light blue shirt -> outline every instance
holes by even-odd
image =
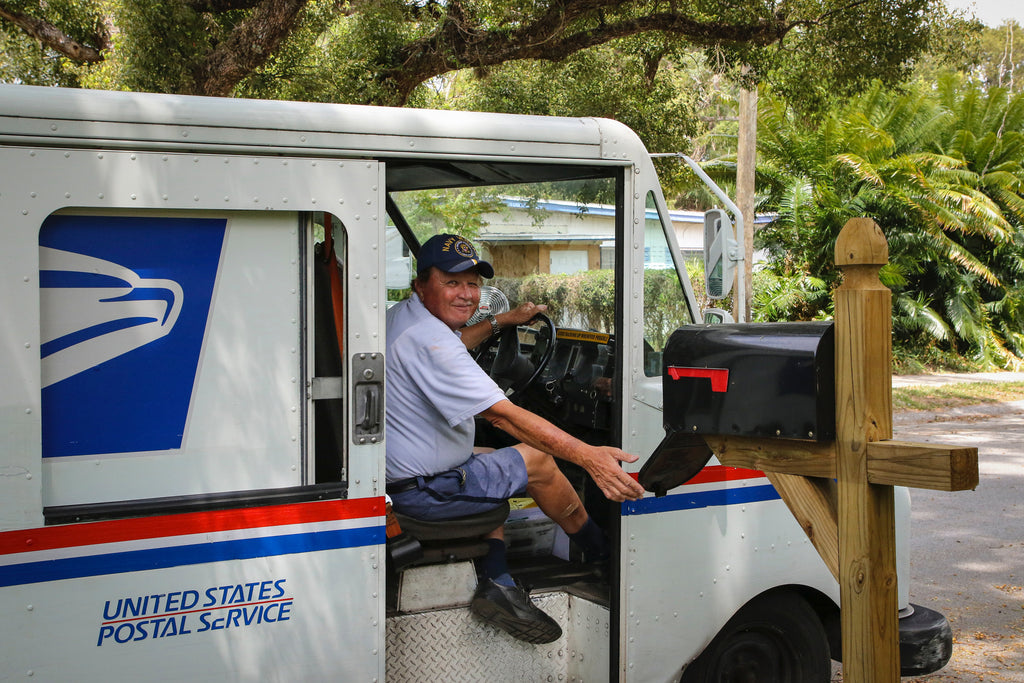
[[[386,477],[388,482],[419,476],[430,476],[453,468],[466,461],[473,453],[475,431],[474,416],[504,399],[504,393],[472,358],[456,332],[430,313],[415,293],[387,311],[386,342]]]

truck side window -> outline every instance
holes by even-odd
[[[644,246],[644,358],[645,374],[650,377],[662,375],[662,353],[669,336],[678,326],[693,322],[685,294],[676,269],[676,260],[665,234],[665,229],[672,229],[672,223],[658,212],[653,192],[648,192],[646,202],[645,239]]]
[[[313,404],[314,430],[314,474],[316,483],[336,482],[344,479],[345,426],[344,393],[345,344],[344,293],[344,231],[338,221],[325,214],[323,222],[323,237],[314,245],[313,286],[314,381]],[[320,234],[320,226],[316,226],[316,233]]]

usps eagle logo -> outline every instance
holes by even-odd
[[[184,304],[184,293],[180,284],[172,280],[144,278],[122,265],[87,255],[45,247],[40,247],[40,270],[47,275],[40,291],[41,308],[48,313],[41,321],[41,364],[42,386],[46,387],[155,341],[172,331]]]
[[[45,220],[39,235],[40,367],[42,390],[42,448],[44,457],[68,457],[85,455],[148,452],[182,447],[215,287],[228,221],[210,218],[54,215]]]

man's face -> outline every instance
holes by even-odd
[[[454,330],[461,328],[476,311],[479,304],[482,278],[474,268],[460,273],[447,273],[431,267],[429,280],[424,284],[417,282],[416,291],[428,311]]]

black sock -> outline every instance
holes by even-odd
[[[577,532],[568,534],[569,538],[583,550],[586,561],[591,562],[599,562],[610,558],[610,547],[604,532],[590,516],[584,524]]]
[[[488,552],[481,560],[481,573],[485,579],[492,579],[497,583],[509,587],[514,586],[514,581],[509,573],[506,558],[506,548],[503,539],[487,538]]]

